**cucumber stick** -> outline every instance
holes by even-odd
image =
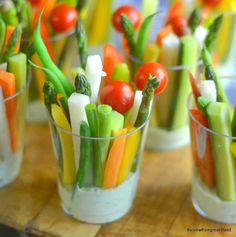
[[[71,122],[72,130],[72,132],[79,135],[80,133],[80,125],[82,121],[83,121],[87,122],[87,118],[85,110],[85,106],[90,103],[90,100],[88,96],[83,94],[77,93],[72,93],[68,100],[69,110]],[[74,151],[76,166],[76,170],[77,170],[79,166],[80,152],[80,138],[75,136],[73,137]]]
[[[188,75],[188,71],[190,71],[194,76],[197,68],[196,63],[197,65],[198,53],[198,45],[197,41],[194,37],[190,35],[185,35],[187,36],[183,36],[180,40],[180,45],[179,64],[188,67],[185,69],[179,70],[176,75],[176,76],[175,80],[179,83],[175,89],[175,101],[174,112],[172,118],[171,125],[171,129],[176,129],[181,128],[185,126],[187,121],[188,115],[186,103],[187,103],[187,98],[190,92],[191,92],[191,88]]]
[[[112,124],[111,135],[114,136],[116,135],[118,131],[122,130],[122,129],[124,125],[124,116],[118,112],[116,111],[112,111]]]
[[[176,89],[177,84],[175,79],[176,71],[171,69],[167,69],[169,81],[167,86],[164,92],[159,96],[158,97],[158,106],[155,108],[158,119],[158,123],[160,127],[168,129],[170,126],[170,118],[174,111],[173,105],[176,98],[174,98],[174,92]],[[163,39],[162,44],[160,51],[160,55],[159,62],[164,65],[168,67],[176,66],[178,62],[179,49],[179,45],[180,43],[179,39],[175,34],[171,33]]]
[[[217,94],[215,82],[212,80],[201,80],[199,85],[199,89],[202,96],[207,99],[211,102],[216,102],[217,100]]]
[[[214,157],[214,164],[216,180],[216,190],[217,194],[222,200],[229,201],[235,201],[236,187],[236,173],[235,160],[230,151],[231,139],[221,136],[215,134],[211,134],[212,138],[212,145]],[[230,136],[231,136],[231,125],[229,112],[226,104],[222,102],[211,102],[207,108],[207,115],[209,122],[210,128],[214,131]]]
[[[25,86],[27,78],[27,58],[25,54],[23,53],[19,53],[15,55],[9,57],[7,63],[7,71],[12,73],[15,75],[16,81],[16,87],[17,91],[21,89],[21,88]]]

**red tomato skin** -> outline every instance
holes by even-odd
[[[111,81],[105,85],[101,91],[101,96],[100,94],[101,102],[102,104],[106,104],[111,106],[113,109],[122,114],[124,114],[129,111],[129,110],[132,106],[134,101],[134,91],[130,85],[129,83],[123,81],[117,80],[113,80],[115,81]]]
[[[112,21],[113,25],[117,31],[121,32],[122,34],[123,30],[120,22],[121,16],[121,14],[126,14],[131,21],[135,29],[138,29],[139,25],[140,27],[141,19],[141,15],[137,9],[132,6],[126,5],[124,5],[119,8],[113,13]]]
[[[155,94],[159,94],[163,92],[166,87],[168,83],[168,75],[165,69],[161,64],[155,62],[151,62],[149,63],[145,63],[139,67],[135,75],[135,83],[137,87],[139,90],[143,90],[146,85],[148,78],[149,74],[150,75],[156,76],[160,84],[155,90]]]
[[[171,18],[170,22],[169,22],[172,27],[173,30],[176,35],[180,37],[184,35],[185,35],[187,26],[187,18],[184,16],[173,16],[175,17]]]
[[[36,6],[40,4],[42,0],[29,0],[29,2],[30,2],[32,6]]]
[[[49,17],[50,23],[54,31],[60,33],[65,32],[71,30],[75,26],[78,16],[77,11],[72,7],[66,4],[62,3],[53,8],[53,9],[51,12]]]
[[[208,5],[210,7],[215,7],[219,5],[223,0],[202,0],[203,4]]]

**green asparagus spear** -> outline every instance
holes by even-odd
[[[206,37],[205,42],[204,42],[206,47],[208,51],[212,51],[214,48],[214,44],[216,40],[218,32],[219,32],[220,27],[222,23],[223,17],[223,15],[222,14],[215,18],[215,19],[211,25],[209,27],[209,31]]]
[[[82,21],[79,19],[76,24],[76,31],[75,33],[77,41],[79,52],[81,64],[82,68],[85,69],[87,61],[88,54],[87,37],[86,32],[83,25]]]
[[[6,30],[6,25],[3,19],[2,18],[1,16],[0,19],[0,55],[1,53],[4,45]]]
[[[11,35],[8,42],[6,51],[4,55],[4,58],[5,60],[9,57],[15,54],[16,52],[16,48],[19,41],[21,37],[22,31],[20,27],[18,25],[18,28],[17,26]]]
[[[136,44],[134,37],[135,33],[135,31],[131,21],[126,14],[121,14],[121,25],[123,29],[124,35],[127,41],[130,51],[131,55],[134,56],[135,56]]]
[[[49,112],[50,115],[51,113],[51,105],[54,104],[58,104],[57,99],[57,92],[53,84],[49,81],[45,81],[43,88],[44,96],[44,101],[45,105]]]
[[[87,77],[83,74],[78,74],[75,79],[75,88],[77,93],[88,95],[90,98],[92,94],[92,93],[90,84],[86,78]]]
[[[80,154],[79,167],[76,178],[76,184],[78,184],[81,189],[84,186],[85,182],[86,176],[88,173],[89,169],[89,165],[91,161],[92,153],[92,140],[86,137],[91,137],[91,132],[89,127],[85,121],[82,121],[80,125],[80,135],[82,136],[80,146]],[[85,137],[87,138],[82,138]]]
[[[194,33],[198,25],[200,24],[201,20],[201,15],[199,9],[195,8],[197,9],[194,9],[190,15],[190,16],[188,20],[188,25],[192,32],[193,33]]]
[[[148,117],[150,112],[150,105],[153,98],[155,89],[160,85],[160,82],[158,81],[156,76],[154,76],[150,75],[148,78],[148,82],[142,93],[143,95],[140,107],[138,113],[137,118],[135,122],[135,127],[137,128],[144,124]]]

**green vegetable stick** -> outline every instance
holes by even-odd
[[[7,2],[3,4],[1,11],[1,16],[2,16],[4,20],[7,25],[16,26],[19,24],[18,17],[17,18],[17,13],[16,9],[14,5],[11,1],[7,1]]]
[[[112,127],[111,132],[112,136],[115,136],[117,132],[121,130],[123,128],[124,124],[124,116],[118,112],[116,111],[112,111]]]
[[[135,51],[135,55],[138,59],[143,60],[144,56],[144,54],[149,35],[148,32],[150,30],[149,27],[153,18],[157,13],[155,13],[153,14],[148,16],[143,22],[141,26],[139,31],[138,38]]]
[[[91,139],[81,138],[80,145],[80,153],[79,168],[77,172],[76,182],[79,186],[81,189],[84,185],[86,180],[86,176],[88,175],[90,163],[91,163],[92,153],[92,141]],[[80,135],[86,137],[91,137],[91,132],[89,127],[85,121],[82,121],[80,125]]]
[[[26,84],[27,76],[27,58],[25,54],[20,52],[20,53],[17,54],[9,57],[7,61],[7,71],[12,73],[15,75],[16,83],[16,87],[17,91],[21,89]]]
[[[5,39],[6,31],[6,25],[3,19],[0,17],[0,55],[2,52],[3,48]]]
[[[235,138],[236,136],[236,108],[235,106],[234,111],[232,122],[232,134]]]
[[[197,9],[194,9],[190,15],[189,19],[188,20],[188,25],[192,32],[193,33],[195,32],[196,28],[200,25],[201,21],[201,14],[199,10],[200,9],[195,8]]]
[[[130,73],[128,65],[125,63],[121,63],[116,65],[112,74],[112,79],[115,80],[121,80],[127,82],[131,81],[130,80]]]
[[[95,147],[95,160],[96,164],[95,165],[96,169],[95,178],[95,185],[99,187],[103,186],[102,185],[103,174],[104,166],[106,160],[109,147],[110,141],[109,139],[107,139],[102,140],[98,140]],[[98,113],[98,133],[99,137],[110,137],[111,135],[112,123],[113,123],[112,118],[112,109],[110,106],[102,104],[103,105],[99,105],[97,109]]]
[[[33,40],[36,52],[38,53],[40,59],[45,67],[55,74],[58,79],[62,85],[64,89],[67,94],[67,96],[69,96],[74,92],[74,88],[73,86],[67,79],[59,68],[55,65],[50,56],[45,45],[43,40],[41,36],[40,29],[40,24],[43,11],[41,11],[40,15],[37,22],[36,28],[33,35]]]
[[[216,182],[216,192],[219,197],[223,200],[228,201],[235,201],[236,187],[236,177],[235,160],[230,151],[230,145],[232,140],[229,138],[214,134],[211,134],[212,140],[212,145],[214,157],[214,162]],[[222,102],[211,102],[207,108],[207,116],[209,121],[209,125],[212,130],[219,133],[231,136],[230,116],[227,107],[226,103]]]
[[[93,137],[97,137],[98,135],[98,124],[99,126],[98,117],[97,107],[96,105],[91,103],[91,104],[86,105],[85,109],[89,126],[91,130],[91,133]]]

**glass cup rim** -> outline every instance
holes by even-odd
[[[190,111],[190,108],[191,100],[195,98],[193,98],[193,93],[191,92],[188,97],[187,103],[187,107],[188,113],[191,119],[196,123],[202,128],[206,131],[212,134],[223,137],[228,138],[234,140],[236,140],[236,137],[232,136],[231,136],[217,132],[210,129],[201,124],[193,115]],[[236,78],[232,76],[230,77],[222,76],[221,79],[224,78],[222,79],[231,78]]]
[[[192,64],[176,65],[164,65],[164,64],[162,65],[166,68],[164,69],[174,71],[182,70],[187,70],[194,67],[198,67],[202,65],[203,65],[203,61],[200,59],[198,59],[196,63]],[[128,59],[130,59],[137,63],[142,64],[143,64],[142,60],[139,59],[132,55],[128,54],[125,55],[128,55]]]
[[[74,137],[82,139],[93,140],[113,140],[122,137],[127,137],[139,131],[147,125],[148,125],[149,120],[152,113],[152,109],[151,109],[147,118],[143,124],[131,131],[124,134],[119,135],[115,136],[105,137],[92,137],[82,136],[76,133],[74,133],[63,128],[53,120],[53,119],[49,113],[48,114],[49,119],[50,123],[62,132],[71,136]]]
[[[32,79],[31,75],[30,75],[27,77],[28,79],[25,85],[19,90],[14,94],[13,95],[8,97],[1,100],[0,99],[0,104],[2,104],[15,98],[20,95],[28,88],[30,84]],[[28,74],[30,74],[29,72]]]

